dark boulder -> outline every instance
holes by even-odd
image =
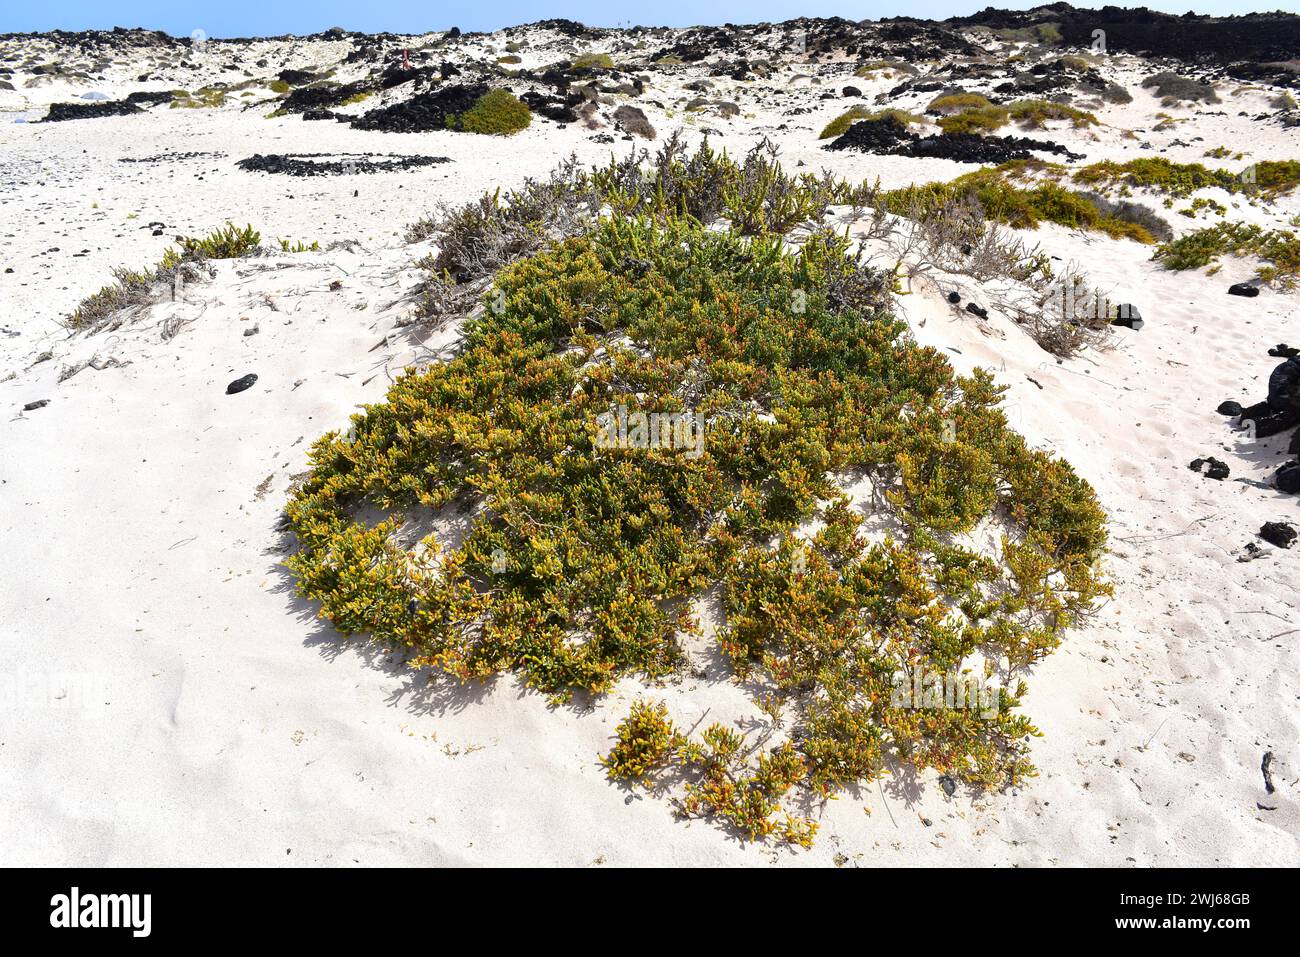
[[[1194,459],[1188,467],[1192,470],[1202,474],[1206,477],[1220,481],[1228,477],[1230,470],[1226,464],[1214,457],[1207,457]]]
[[[1297,531],[1291,523],[1285,522],[1266,522],[1261,528],[1259,534],[1265,541],[1279,548],[1290,548],[1297,537]]]
[[[250,388],[259,379],[256,373],[250,373],[229,383],[226,389],[226,395],[232,395],[242,392]]]

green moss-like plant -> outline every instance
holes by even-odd
[[[527,128],[531,121],[531,113],[527,105],[507,91],[499,88],[490,90],[478,99],[470,109],[459,115],[453,122],[461,129],[468,132],[490,135],[509,135]]]

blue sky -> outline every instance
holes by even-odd
[[[683,0],[485,0],[464,5],[412,0],[243,0],[183,2],[167,0],[5,0],[0,13],[0,33],[141,26],[185,37],[197,28],[214,37],[313,33],[335,25],[355,30],[415,33],[458,26],[463,30],[486,30],[553,17],[565,17],[598,26],[617,26],[625,23],[678,26],[705,23],[778,21],[796,16],[844,16],[851,19],[876,18],[898,15],[933,18],[970,13],[990,4],[1006,8],[1028,8],[1038,4],[1024,0],[781,0],[712,0],[706,3]],[[1283,7],[1275,0],[1148,0],[1123,6],[1144,5],[1169,12],[1238,13]],[[1077,0],[1077,6],[1103,6],[1106,0]]]

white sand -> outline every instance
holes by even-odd
[[[1273,364],[1266,347],[1295,336],[1296,299],[1266,291],[1252,301],[1224,295],[1254,267],[1232,261],[1217,276],[1159,270],[1144,246],[1047,227],[1031,237],[1143,312],[1143,331],[1117,330],[1115,348],[1059,364],[1005,318],[991,317],[989,335],[930,290],[899,301],[920,340],[946,349],[958,370],[986,365],[1007,385],[1013,424],[1035,443],[1063,454],[1096,489],[1111,518],[1114,599],[1033,673],[1026,709],[1044,733],[1032,751],[1041,776],[1015,793],[947,798],[930,776],[863,788],[817,810],[822,830],[811,852],[746,844],[710,823],[676,821],[666,798],[612,786],[596,762],[640,686],[630,679],[590,710],[554,709],[507,678],[488,689],[423,683],[376,647],[343,641],[292,593],[275,527],[291,477],[304,471],[307,446],[364,402],[378,401],[406,362],[429,360],[451,335],[402,326],[423,248],[401,245],[401,228],[438,200],[462,201],[547,171],[571,150],[588,163],[635,145],[592,143],[588,131],[541,121],[511,140],[455,134],[391,135],[230,107],[38,125],[13,123],[91,89],[122,96],[139,67],[129,63],[99,85],[61,82],[0,93],[0,268],[1,326],[0,405],[0,594],[5,690],[0,706],[0,865],[427,864],[1282,865],[1300,861],[1297,555],[1266,547],[1268,558],[1240,564],[1236,557],[1264,520],[1295,520],[1296,500],[1264,487],[1287,440],[1239,441],[1214,409],[1222,399],[1260,400]],[[890,184],[953,178],[974,166],[821,150],[815,135],[847,102],[816,97],[851,82],[872,97],[897,81],[855,81],[848,66],[790,68],[766,85],[717,81],[743,116],[684,118],[679,90],[651,88],[639,102],[662,135],[683,123],[693,143],[704,126],[734,153],[769,135],[787,163]],[[218,264],[218,276],[110,334],[68,336],[57,324],[117,266],[155,262],[176,234],[203,233],[227,219],[255,224],[265,236],[357,246]],[[1159,105],[1136,84],[1150,70],[1119,60],[1109,67],[1136,96],[1133,105],[1104,108],[1100,133],[1039,132],[1095,159],[1158,155],[1191,162],[1221,143],[1254,159],[1300,157],[1300,132],[1257,121],[1265,96],[1251,91],[1194,112],[1176,131],[1121,139],[1119,128],[1151,129]],[[401,173],[304,179],[243,173],[233,163],[253,153],[367,151],[448,155],[454,163]],[[761,717],[704,649],[691,650],[710,678],[685,677],[662,690],[680,724]],[[1300,210],[1295,196],[1263,211],[1220,193],[1231,217],[1283,224]],[[1212,453],[1233,467],[1227,483],[1197,477],[1186,463]],[[347,46],[297,43],[293,66],[338,59]],[[525,67],[556,59],[561,40],[538,36]],[[1280,792],[1265,799],[1259,760],[1272,749]],[[170,152],[215,154],[156,165],[118,162]],[[251,370],[260,380],[248,393],[226,397],[225,384]],[[155,89],[202,82],[164,72]],[[822,86],[790,84],[794,72],[822,74]],[[193,320],[167,342],[160,331],[175,318]],[[249,60],[285,52],[269,42],[244,54]],[[97,363],[60,382],[60,370],[93,358]],[[1179,230],[1196,224],[1165,210]],[[676,84],[705,74],[683,68]]]

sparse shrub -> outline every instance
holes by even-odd
[[[662,707],[642,704],[621,728],[605,767],[645,779],[675,749],[691,775],[680,808],[721,821],[750,838],[810,842],[813,822],[782,814],[782,800],[799,787],[823,794],[879,777],[891,766],[938,769],[978,788],[1018,783],[1031,774],[1024,743],[1035,731],[1019,707],[1021,669],[1048,654],[1107,587],[1096,576],[1106,520],[1090,488],[1065,464],[1011,432],[998,406],[1002,391],[982,369],[959,377],[939,351],[916,344],[889,308],[889,277],[865,265],[846,236],[814,229],[798,249],[786,243],[790,224],[848,190],[832,180],[787,177],[765,148],[737,162],[703,148],[690,155],[674,141],[652,158],[619,160],[589,176],[570,166],[520,196],[519,223],[560,226],[495,275],[481,310],[464,321],[458,355],[400,377],[385,400],[356,415],[347,436],[332,431],[313,445],[312,470],[285,508],[299,547],[288,561],[304,594],[340,629],[407,651],[409,664],[472,682],[510,671],[560,702],[578,688],[601,694],[625,675],[665,676],[680,664],[682,635],[703,636],[689,609],[704,589],[717,584],[725,613],[715,640],[736,670],[772,690],[770,705],[792,721],[790,739],[750,759],[738,734],[719,724],[682,743]],[[980,654],[1008,668],[1008,682],[978,715],[897,702],[895,676],[916,666],[942,674],[975,666]],[[634,411],[695,414],[705,424],[698,457],[673,448],[599,444],[600,417],[620,404]],[[900,526],[900,537],[873,543],[839,481],[847,474],[869,477]],[[446,550],[432,533],[411,550],[394,535],[409,509],[474,516],[460,545]],[[495,196],[442,220],[461,235],[438,254],[459,256],[510,215]],[[978,554],[951,541],[994,515],[1006,530],[1000,544]],[[360,510],[373,506],[389,516],[376,526]],[[794,534],[814,521],[821,529],[808,541]],[[611,215],[589,220],[588,201]],[[557,215],[556,201],[584,209]]]
[[[1129,237],[1145,243],[1166,242],[1172,238],[1173,232],[1168,222],[1152,209],[1144,205],[1125,200],[1115,202],[1099,194],[1082,191],[1081,196],[1095,207],[1101,215],[1103,222],[1126,223],[1136,227],[1140,232],[1130,233]],[[1107,231],[1117,238],[1124,230],[1119,226]]]
[[[572,63],[573,69],[582,69],[603,70],[612,69],[614,65],[613,61],[609,54],[603,53],[584,53],[575,58]],[[665,63],[668,58],[664,58],[658,62]]]
[[[522,63],[522,58],[515,54],[508,54],[498,58],[497,63],[505,65],[510,65]]]
[[[969,109],[953,115],[941,117],[937,122],[940,128],[947,134],[980,134],[996,131],[1008,123],[1008,112],[1005,107],[995,106]]]
[[[115,314],[129,307],[148,304],[153,301],[153,291],[158,278],[154,270],[136,271],[123,268],[114,268],[114,282],[103,287],[97,292],[82,300],[68,320],[68,326],[77,330],[98,328]]]
[[[627,717],[616,728],[616,745],[601,760],[610,778],[653,786],[652,775],[666,764],[685,741],[669,719],[667,705],[661,701],[653,705],[643,699],[634,702]]]
[[[873,111],[869,107],[862,105],[855,105],[838,116],[825,126],[820,135],[819,139],[825,139],[841,135],[846,131],[853,122],[864,119],[872,115]]]
[[[508,91],[497,88],[489,91],[479,98],[470,109],[461,114],[454,120],[447,118],[461,129],[468,132],[493,135],[511,135],[528,127],[531,121],[531,113],[529,107]]]
[[[1041,99],[1028,99],[1014,102],[1008,105],[1007,110],[1011,118],[1029,128],[1042,128],[1048,120],[1069,120],[1075,128],[1097,125],[1098,121],[1095,115],[1068,105]]]
[[[1253,255],[1265,262],[1256,272],[1262,281],[1289,291],[1300,285],[1300,236],[1290,230],[1270,230],[1255,224],[1224,222],[1192,232],[1160,247],[1152,257],[1165,268],[1172,270],[1194,269],[1209,265],[1224,255]]]
[[[927,105],[927,112],[942,114],[958,112],[970,109],[980,109],[994,106],[987,98],[979,94],[967,93],[950,93],[938,96]]]
[[[275,79],[269,85],[270,89],[274,92],[281,94],[286,94],[290,92],[291,88],[289,83],[281,79]]]
[[[212,87],[206,87],[189,94],[184,91],[177,91],[168,107],[173,109],[180,108],[216,108],[225,105],[227,92],[223,89]]]
[[[882,194],[882,201],[889,210],[902,214],[914,207],[930,211],[959,203],[967,197],[977,201],[988,219],[1022,229],[1035,229],[1041,221],[1051,222],[1071,228],[1098,230],[1118,238],[1125,237],[1148,243],[1155,242],[1154,237],[1135,225],[1109,217],[1083,195],[1066,189],[1053,182],[1043,182],[1029,188],[1020,188],[1009,184],[998,169],[985,169],[966,174],[950,182],[907,187]]]
[[[228,223],[205,237],[178,237],[179,248],[167,248],[158,266],[142,270],[114,269],[115,281],[82,301],[67,320],[67,327],[80,331],[97,331],[112,325],[124,310],[156,303],[166,289],[174,292],[179,285],[199,280],[204,274],[203,264],[206,260],[233,258],[250,254],[258,248],[260,236],[250,225],[241,231]]]
[[[1175,196],[1182,197],[1207,186],[1215,186],[1233,191],[1239,183],[1236,175],[1224,170],[1211,170],[1198,163],[1182,164],[1160,157],[1144,157],[1125,162],[1103,161],[1089,165],[1074,173],[1075,181],[1091,185],[1108,185],[1123,184],[1133,187],[1149,188]]]
[[[1006,107],[993,104],[980,94],[956,93],[938,96],[927,106],[927,112],[939,115],[938,125],[947,133],[981,133],[994,131],[1006,125],[1009,120],[1009,112]]]
[[[1141,85],[1145,88],[1154,89],[1155,95],[1160,98],[1163,106],[1171,106],[1186,102],[1201,102],[1209,104],[1218,103],[1219,98],[1213,84],[1200,82],[1165,70],[1144,79]]]
[[[858,104],[833,119],[822,131],[818,139],[826,139],[842,135],[855,122],[864,120],[869,121],[877,121],[892,118],[905,125],[924,122],[923,118],[915,114],[899,109],[874,110]]]
[[[1217,187],[1232,193],[1249,193],[1257,191],[1269,196],[1286,194],[1300,184],[1300,160],[1266,160],[1253,164],[1240,174],[1224,169],[1210,169],[1199,163],[1179,163],[1160,157],[1145,157],[1123,162],[1103,161],[1084,167],[1073,174],[1076,181],[1092,185],[1139,187],[1150,189],[1180,198],[1204,188]]]
[[[308,245],[301,240],[294,242],[281,237],[278,241],[282,251],[291,253],[314,252],[320,250],[319,241],[314,241]]]
[[[641,109],[625,104],[620,106],[614,111],[613,118],[620,128],[626,132],[647,139],[654,139],[656,135],[655,128]]]
[[[1131,94],[1121,85],[1113,81],[1108,81],[1101,93],[1101,98],[1108,103],[1118,105],[1124,105],[1132,102],[1133,98]]]
[[[260,233],[249,224],[241,230],[229,222],[204,237],[180,237],[178,240],[183,257],[188,260],[219,259],[229,259],[242,257],[256,250],[260,244]]]
[[[1046,45],[1056,45],[1062,42],[1063,38],[1058,24],[1050,23],[1043,23],[1026,27],[1014,28],[998,28],[993,30],[994,35],[1001,39],[1016,42],[1034,42]]]
[[[1299,108],[1296,99],[1289,93],[1284,91],[1271,98],[1270,103],[1270,107],[1277,110],[1288,111],[1292,111]]]

